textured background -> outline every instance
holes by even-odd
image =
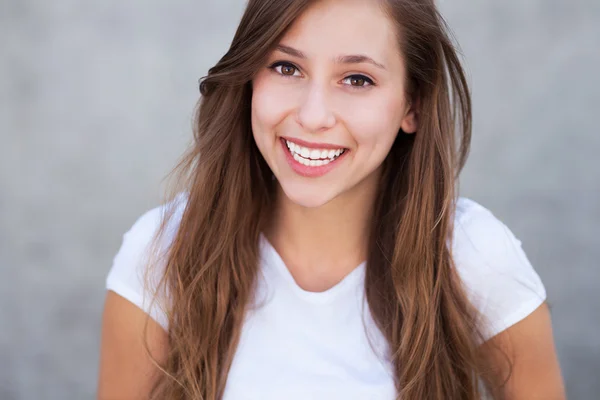
[[[93,399],[96,385],[101,310],[104,293],[104,279],[123,234],[137,217],[159,201],[160,183],[190,139],[192,109],[197,98],[197,80],[226,51],[243,8],[243,0],[196,1],[38,0],[0,0],[0,400]],[[593,399],[600,391],[600,309],[599,272],[600,172],[600,133],[595,119],[600,111],[600,4],[599,0],[510,0],[487,2],[444,0],[440,5],[462,47],[474,94],[475,125],[472,154],[462,179],[462,193],[486,205],[514,231],[546,284],[552,308],[557,345],[570,399]]]

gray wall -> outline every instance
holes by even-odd
[[[81,399],[94,397],[104,279],[124,232],[142,212],[158,203],[161,181],[190,139],[191,114],[197,97],[197,81],[227,48],[242,11],[243,0],[195,1],[40,0],[0,1],[0,399]],[[467,0],[443,0],[441,6],[462,47],[473,88],[475,119],[472,153],[461,182],[463,194],[482,202],[513,229],[545,282],[552,307],[556,342],[571,399],[591,399],[600,392],[600,355],[599,272],[600,170],[596,157],[600,151],[600,134],[595,120],[600,110],[600,4],[599,0],[547,0],[475,2]]]

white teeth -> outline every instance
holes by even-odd
[[[329,163],[344,152],[344,149],[331,150],[321,149],[313,149],[307,148],[286,140],[286,144],[294,159],[300,163],[307,166],[321,166]]]
[[[304,165],[308,166],[310,162],[309,160],[303,158],[297,154],[294,154],[293,157],[295,160]]]

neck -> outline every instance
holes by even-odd
[[[334,285],[366,259],[368,250],[368,244],[373,205],[377,189],[377,174],[375,173],[353,188],[318,208],[306,208],[291,202],[279,187],[277,197],[276,208],[270,229],[266,232],[269,242],[273,245],[300,286],[308,287],[319,291]]]

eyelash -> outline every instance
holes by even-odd
[[[343,79],[344,80],[351,78],[364,80],[368,84],[363,86],[345,85],[353,89],[357,90],[366,88],[371,86],[375,86],[375,85],[372,79],[364,75],[360,74],[353,74],[348,76]],[[268,68],[273,71],[277,73],[277,74],[286,78],[291,78],[295,76],[286,75],[281,73],[276,70],[276,68],[282,66],[286,66],[294,68],[297,72],[301,70],[295,65],[291,63],[282,61],[278,61],[269,66]]]

